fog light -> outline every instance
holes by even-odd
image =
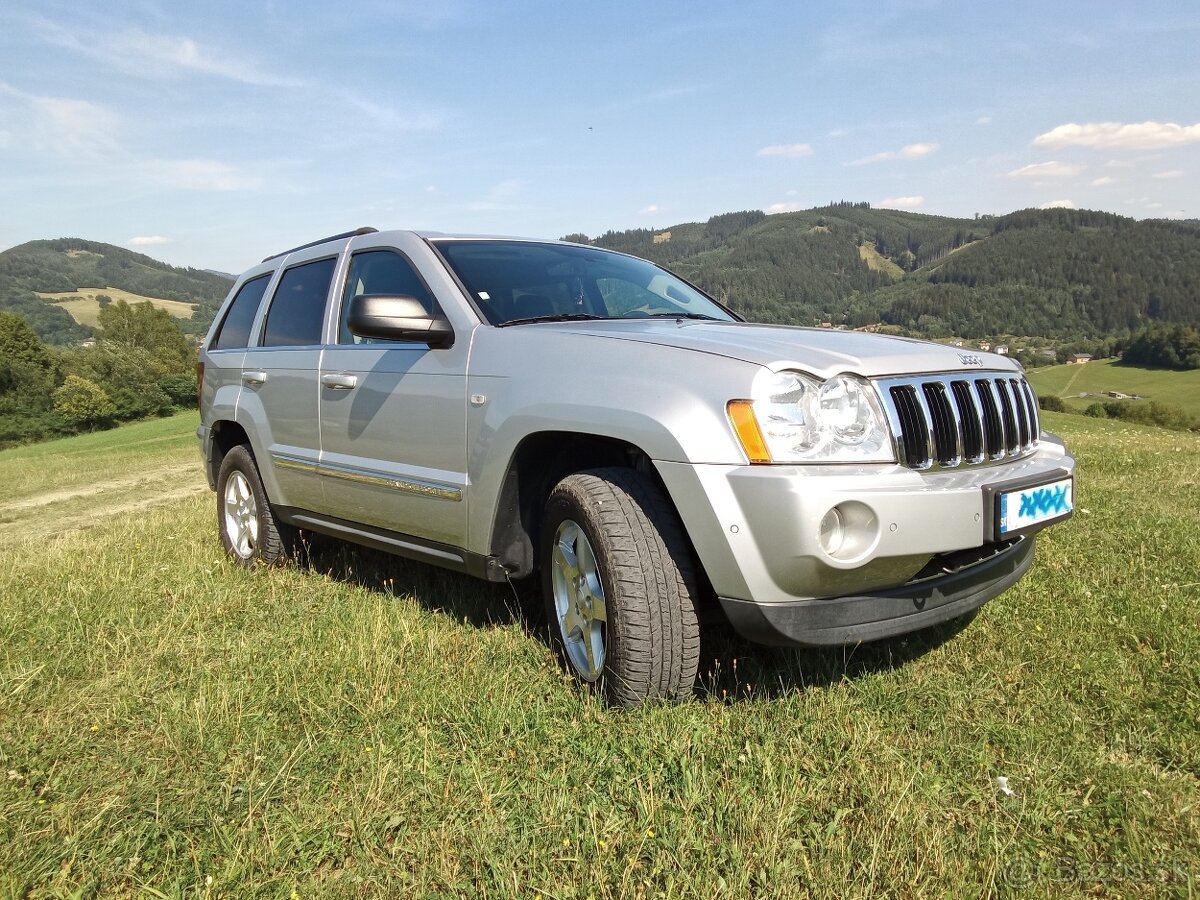
[[[827,557],[827,561],[840,567],[861,565],[869,561],[880,540],[879,520],[873,509],[861,501],[854,500],[841,502],[826,512],[819,523],[817,541],[820,548]]]
[[[818,538],[822,549],[831,556],[835,556],[841,548],[845,537],[845,529],[842,517],[837,507],[833,507],[825,514],[820,523]]]

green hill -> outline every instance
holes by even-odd
[[[877,323],[932,337],[1036,336],[1062,340],[1121,336],[1149,322],[1200,323],[1200,223],[1136,219],[1086,210],[1023,210],[1003,216],[961,219],[871,208],[866,204],[839,203],[827,207],[768,216],[759,210],[715,216],[706,223],[684,223],[657,232],[645,229],[605,233],[591,243],[644,256],[673,268],[753,320],[809,325],[823,322],[854,327]]]
[[[21,314],[46,342],[59,344],[79,341],[90,335],[92,329],[77,324],[65,310],[39,297],[37,293],[63,294],[85,288],[110,288],[146,297],[195,305],[195,312],[190,319],[178,319],[184,331],[199,332],[206,328],[230,286],[230,280],[224,276],[197,269],[174,267],[148,257],[113,245],[73,238],[29,242],[0,253],[0,310],[6,309]]]
[[[609,231],[593,240],[581,234],[569,238],[646,257],[674,269],[752,320],[800,325],[883,326],[924,336],[974,338],[1040,337],[1059,342],[1121,338],[1149,323],[1200,324],[1200,222],[1133,219],[1091,210],[1030,210],[966,219],[873,208],[867,203],[845,203],[769,216],[760,211],[726,213],[702,223],[682,223],[660,230]],[[179,325],[194,334],[205,330],[231,283],[225,275],[191,268],[177,268],[112,245],[68,238],[31,242],[0,253],[0,308],[21,313],[48,343],[72,343],[91,331],[34,292],[61,294],[82,288],[117,289],[141,296],[197,304],[194,316]]]

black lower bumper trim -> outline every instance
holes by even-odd
[[[743,636],[758,643],[779,646],[840,646],[887,638],[923,629],[970,613],[1017,582],[1032,565],[1035,539],[1031,536],[978,563],[941,576],[922,579],[903,586],[866,595],[808,599],[779,604],[763,604],[721,597],[721,604],[732,625]]]

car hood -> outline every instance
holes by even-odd
[[[765,366],[773,370],[797,368],[823,378],[843,372],[851,372],[870,377],[936,372],[977,371],[984,368],[1016,371],[1020,368],[1010,358],[969,348],[959,348],[913,339],[839,330],[729,322],[666,319],[649,321],[635,319],[528,326],[561,329],[575,334],[668,347],[722,356]]]

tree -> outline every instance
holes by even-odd
[[[173,408],[170,398],[159,385],[155,362],[150,352],[145,348],[110,342],[102,342],[93,347],[64,352],[64,363],[68,372],[102,386],[115,406],[117,419],[125,420],[167,413]]]
[[[173,318],[164,310],[156,308],[147,301],[131,305],[123,300],[118,300],[100,309],[98,319],[100,340],[129,347],[138,347],[147,351],[154,361],[157,375],[186,374],[191,367],[194,357],[192,350]]]
[[[20,431],[19,422],[31,418],[38,418],[50,409],[50,393],[54,385],[57,367],[53,357],[27,322],[20,316],[10,312],[0,312],[0,416],[11,419],[5,432]]]
[[[20,362],[46,372],[53,371],[53,360],[50,353],[24,318],[15,313],[0,310],[0,360]]]
[[[104,389],[90,380],[74,375],[68,375],[61,386],[54,391],[54,408],[68,423],[76,427],[93,427],[109,423],[116,412],[116,408]]]

